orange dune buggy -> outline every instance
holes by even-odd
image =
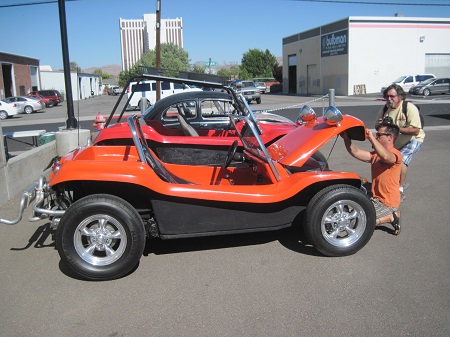
[[[317,118],[311,110],[304,109],[302,116],[304,124],[266,147],[262,141],[254,121],[248,116],[230,116],[230,122],[244,148],[242,156],[234,156],[238,146],[237,140],[231,145],[225,160],[221,165],[189,165],[165,163],[159,159],[145,138],[141,125],[142,119],[132,116],[126,118],[134,145],[89,146],[75,150],[55,163],[48,180],[42,177],[25,192],[21,201],[21,210],[33,201],[33,221],[48,218],[56,232],[55,243],[62,260],[80,278],[91,280],[109,280],[124,276],[137,266],[149,237],[167,239],[275,230],[291,226],[305,210],[303,224],[308,241],[325,256],[343,256],[355,253],[369,242],[375,227],[375,211],[371,202],[363,190],[360,177],[355,173],[330,171],[320,162],[311,157],[321,146],[345,130],[352,139],[363,140],[365,127],[361,121],[349,115],[342,115],[335,107],[328,107],[322,117]],[[0,220],[5,223],[17,223],[21,218],[21,213],[15,221]]]

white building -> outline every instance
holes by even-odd
[[[72,96],[74,101],[90,98],[95,96],[102,95],[100,80],[100,76],[91,74],[71,72],[71,78]],[[64,95],[64,99],[67,99],[66,95],[64,73],[63,71],[43,71],[42,68],[40,72],[41,78],[41,86],[38,90],[54,89],[60,91]]]
[[[144,14],[143,19],[141,20],[127,20],[120,18],[120,32],[122,59],[122,70],[129,70],[134,64],[138,62],[141,57],[141,55],[149,50],[155,49],[156,43],[156,14]],[[171,43],[183,48],[183,43],[182,18],[177,18],[175,19],[161,19],[160,40],[161,43]]]
[[[337,95],[351,95],[365,92],[370,93],[379,92],[382,86],[393,81],[401,75],[411,75],[431,73],[439,77],[450,77],[450,18],[382,17],[349,17],[336,22],[283,38],[283,92],[303,94],[326,94],[332,88]]]

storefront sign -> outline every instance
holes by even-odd
[[[348,54],[348,30],[343,30],[341,31],[325,35],[322,35],[321,40],[321,56],[323,57],[339,55]]]

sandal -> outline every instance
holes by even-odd
[[[397,216],[397,212],[393,212],[392,214],[394,219],[391,223],[394,228],[394,235],[399,235],[401,230],[400,219],[400,215],[399,211]]]

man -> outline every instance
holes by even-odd
[[[394,228],[394,235],[400,234],[400,213],[398,209],[400,202],[399,180],[402,162],[402,155],[399,150],[395,149],[394,143],[399,133],[399,127],[385,120],[377,125],[377,131],[375,137],[371,131],[366,129],[365,134],[366,139],[372,144],[373,151],[369,152],[361,149],[352,143],[346,132],[341,134],[348,152],[354,157],[362,161],[371,163],[372,185],[372,195],[371,199],[374,205],[376,212],[376,226],[386,223],[391,223]]]
[[[403,112],[403,102],[406,96],[406,94],[401,86],[396,84],[392,84],[385,89],[383,94],[386,101],[387,111],[383,108],[380,112],[377,118],[376,125],[380,123],[382,119],[388,117],[392,118],[393,123],[399,127],[400,133],[394,144],[395,148],[400,150],[403,159],[400,178],[400,190],[403,199],[403,191],[405,184],[405,180],[409,164],[414,156],[420,149],[422,146],[425,136],[420,120],[419,112],[416,106],[411,103],[407,103],[406,116]]]

